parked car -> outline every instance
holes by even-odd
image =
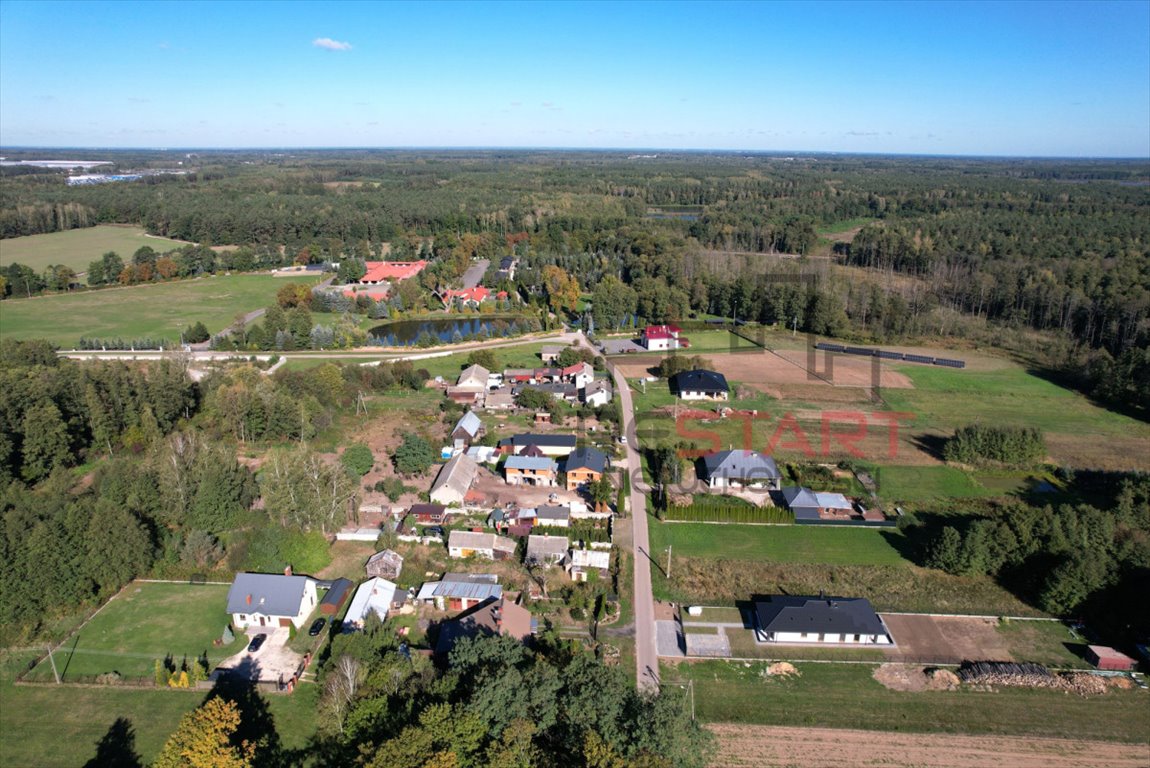
[[[320,617],[313,622],[308,631],[308,636],[315,637],[321,633],[326,624],[326,618]]]
[[[445,530],[440,526],[426,526],[421,529],[421,535],[425,537],[432,537],[445,538],[446,536]]]
[[[256,653],[263,645],[267,638],[266,634],[255,634],[252,638],[247,648],[247,653]]]

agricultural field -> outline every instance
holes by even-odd
[[[866,664],[796,664],[799,675],[771,676],[763,674],[766,664],[707,661],[663,666],[663,685],[693,683],[697,717],[704,722],[809,727],[849,727],[865,730],[1007,736],[1065,737],[1070,723],[1078,735],[1091,739],[1144,744],[1150,731],[1150,695],[1145,690],[1112,688],[1104,694],[1085,698],[1054,690],[998,687],[992,690],[938,690],[915,692],[889,690],[873,678],[874,666]]]
[[[185,657],[189,662],[206,652],[212,665],[237,652],[245,642],[241,634],[228,646],[213,648],[213,641],[220,637],[230,617],[225,613],[227,585],[198,585],[134,582],[109,601],[83,628],[65,640],[54,654],[56,665],[64,682],[74,682],[80,679],[114,671],[126,678],[149,678],[153,676],[155,660],[170,655],[178,665]],[[29,674],[30,680],[52,680],[51,666],[45,661]]]
[[[69,267],[79,274],[85,272],[90,262],[97,260],[108,251],[116,252],[127,264],[139,247],[148,246],[160,253],[184,246],[190,243],[147,235],[142,228],[110,225],[98,225],[93,227],[0,240],[0,268],[15,263],[24,264],[39,273],[51,265],[61,265]]]
[[[0,658],[0,765],[45,768],[74,768],[95,757],[98,742],[114,734],[113,726],[119,720],[125,720],[131,732],[128,745],[149,765],[184,714],[200,705],[207,696],[203,691],[165,689],[141,690],[45,684],[15,686],[13,681],[18,670],[26,665],[29,657],[14,655]],[[315,712],[319,689],[313,684],[302,684],[293,695],[270,695],[262,699],[286,749],[303,748],[315,730]]]
[[[178,342],[182,330],[196,321],[203,321],[212,334],[221,331],[243,314],[263,308],[272,303],[279,288],[292,282],[311,284],[306,280],[291,281],[264,275],[231,275],[207,277],[183,281],[42,296],[29,299],[8,299],[0,307],[0,337],[19,339],[43,338],[64,348],[74,348],[81,337],[137,339],[146,337],[167,339]]]

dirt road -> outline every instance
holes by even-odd
[[[717,724],[708,727],[718,738],[718,751],[711,764],[717,768],[741,768],[777,766],[818,766],[828,768],[864,766],[931,768],[1072,768],[1089,765],[1095,768],[1143,768],[1150,763],[1150,746],[1066,739],[930,734],[815,728],[798,728]]]

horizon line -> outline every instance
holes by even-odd
[[[845,156],[955,159],[1131,161],[1150,162],[1150,155],[1043,155],[959,153],[889,152],[841,150],[680,148],[668,147],[588,147],[566,146],[476,145],[373,145],[325,146],[321,145],[181,146],[133,146],[113,147],[94,145],[0,145],[0,151],[24,151],[157,152],[259,152],[283,151],[334,152],[338,151],[457,152],[552,152],[701,154],[783,156]]]

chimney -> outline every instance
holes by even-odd
[[[285,568],[284,571],[284,575],[287,576],[291,576],[293,575],[292,571],[292,567],[289,563]]]
[[[245,601],[247,605],[251,605],[252,601],[252,596],[253,595],[249,594],[246,597],[246,601]]]

